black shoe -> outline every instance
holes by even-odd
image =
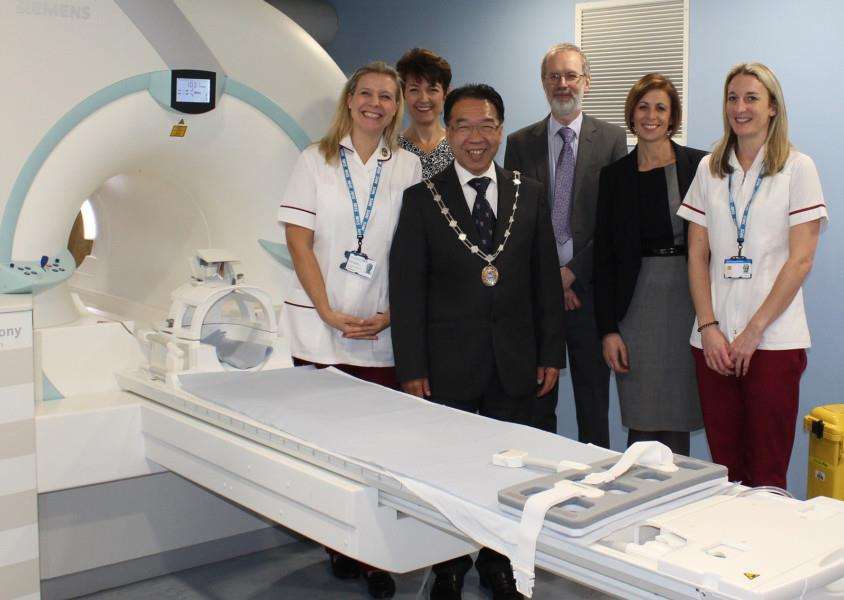
[[[332,572],[335,578],[346,580],[359,578],[360,573],[360,569],[358,561],[342,554],[331,552],[329,555]]]
[[[491,590],[493,600],[524,600],[524,596],[517,591],[514,578],[510,570],[501,570],[487,573],[480,573],[480,582],[482,587]]]
[[[436,576],[430,592],[430,600],[462,600],[463,575],[451,574],[445,574]]]
[[[372,598],[381,599],[391,598],[394,596],[396,589],[394,580],[388,572],[381,570],[374,569],[362,572],[363,577],[366,581],[369,594]]]

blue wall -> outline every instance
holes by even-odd
[[[776,71],[785,89],[792,141],[797,148],[813,157],[820,171],[826,199],[831,206],[833,228],[822,237],[813,272],[804,288],[813,342],[801,391],[801,417],[814,406],[843,401],[839,392],[844,382],[844,367],[837,342],[844,335],[842,263],[843,238],[836,234],[838,213],[835,200],[844,194],[844,169],[837,168],[835,148],[843,136],[841,99],[844,95],[841,60],[844,55],[844,39],[836,29],[844,20],[844,4],[836,0],[690,0],[690,46],[688,144],[708,149],[721,134],[721,95],[724,75],[735,62],[762,60]],[[574,41],[574,0],[532,0],[523,3],[510,0],[430,0],[424,4],[389,0],[332,0],[339,15],[340,31],[328,51],[346,73],[369,60],[382,59],[394,63],[405,50],[416,45],[431,48],[446,57],[452,65],[455,85],[474,80],[489,83],[501,92],[507,106],[505,127],[508,133],[547,115],[547,105],[539,81],[539,60],[549,46],[560,41]],[[807,439],[799,422],[789,479],[790,490],[802,496],[805,492]],[[562,435],[577,437],[569,379],[564,376],[558,413]],[[616,398],[611,409],[613,447],[623,449],[626,434],[618,420]],[[693,439],[693,455],[707,456],[705,438],[699,432]]]
[[[423,3],[389,0],[330,0],[337,10],[340,24],[337,37],[327,50],[344,72],[350,73],[360,65],[378,59],[394,64],[406,50],[415,46],[427,47],[446,57],[452,66],[453,86],[471,82],[489,83],[502,94],[505,104],[505,124],[509,133],[548,114],[548,106],[541,88],[539,60],[553,43],[574,38],[574,0],[530,0],[523,2],[507,0],[431,0]],[[503,143],[500,157],[503,161]]]

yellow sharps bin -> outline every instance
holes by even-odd
[[[804,429],[810,436],[807,487],[807,497],[825,496],[844,500],[844,404],[832,404],[815,408],[804,419]]]

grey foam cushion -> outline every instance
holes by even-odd
[[[652,501],[710,481],[725,479],[727,472],[726,467],[684,456],[675,455],[675,464],[680,469],[673,473],[665,473],[649,468],[635,465],[614,481],[594,486],[607,492],[602,496],[594,499],[580,498],[571,499],[551,508],[546,515],[546,520],[572,530],[583,529]],[[560,480],[580,481],[590,473],[606,470],[616,463],[619,458],[610,458],[592,464],[589,471],[566,470],[503,489],[499,493],[499,503],[504,507],[521,511],[530,496],[552,488]]]

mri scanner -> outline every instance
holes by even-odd
[[[823,499],[804,502],[728,485],[717,467],[654,449],[624,456],[533,430],[456,412],[333,373],[291,368],[276,313],[291,273],[276,214],[285,179],[301,149],[322,134],[345,77],[320,46],[290,19],[260,0],[1,0],[0,7],[1,68],[7,79],[0,114],[3,150],[0,180],[0,598],[68,598],[159,573],[276,545],[290,538],[267,523],[277,523],[376,566],[402,573],[490,545],[512,555],[521,589],[530,590],[534,565],[625,598],[844,598],[844,503]],[[66,248],[71,227],[86,200],[98,226],[92,252],[78,266]],[[439,443],[437,436],[459,424],[463,441]],[[351,398],[360,420],[330,419],[348,408]]]

